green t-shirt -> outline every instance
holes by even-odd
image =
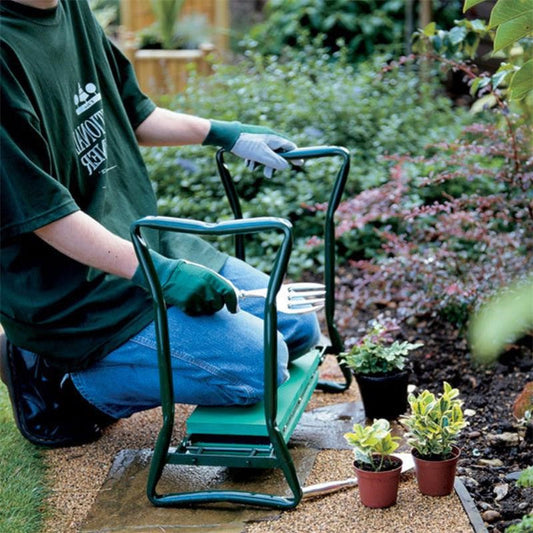
[[[87,213],[115,234],[128,239],[131,222],[144,216],[156,214],[156,200],[133,131],[155,109],[155,105],[139,90],[131,65],[118,49],[109,41],[95,21],[86,1],[61,0],[56,8],[42,10],[3,0],[0,4],[1,44],[1,153],[1,322],[10,340],[18,346],[42,354],[64,369],[79,369],[116,348],[141,329],[152,319],[152,305],[147,293],[127,280],[87,267],[61,254],[33,234],[34,230],[79,210]],[[184,235],[161,239],[153,234],[148,237],[153,248],[172,257],[182,257],[220,270],[225,257],[199,238]],[[172,242],[171,247],[158,244]]]

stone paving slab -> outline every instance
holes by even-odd
[[[145,492],[152,450],[123,450],[117,456],[109,474],[82,528],[82,533],[126,532],[141,531],[146,533],[178,530],[182,533],[189,532],[216,531],[220,533],[241,532],[246,521],[276,518],[282,511],[267,509],[257,509],[236,505],[222,504],[192,508],[163,508],[153,506],[146,497]],[[289,495],[290,491],[280,470],[243,470],[218,467],[198,467],[183,465],[168,465],[165,469],[158,488],[162,493],[188,491],[204,489],[209,490],[224,489],[246,490],[251,492],[260,491],[276,494]],[[303,484],[313,466],[318,450],[299,446],[290,449],[300,480]]]
[[[342,449],[351,449],[343,436],[347,432],[352,431],[354,423],[363,423],[365,419],[364,409],[361,402],[347,402],[314,409],[313,411],[304,412],[300,421],[291,438],[291,444],[300,444],[324,450],[325,449],[339,450]]]

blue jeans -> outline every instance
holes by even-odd
[[[240,313],[232,314],[225,308],[213,315],[191,317],[176,307],[170,307],[167,312],[168,317],[175,402],[199,405],[245,405],[255,403],[263,398],[264,355],[263,326],[264,299],[249,298],[242,301]],[[153,322],[130,340],[84,371],[71,373],[72,381],[85,399],[102,411],[115,418],[125,418],[136,412],[160,406],[160,391],[155,328]],[[287,377],[288,360],[303,354],[317,343],[320,335],[316,314],[292,315],[278,313],[278,382],[282,383]],[[236,258],[228,258],[220,273],[242,289],[266,288],[269,277]]]

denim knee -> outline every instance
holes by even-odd
[[[250,366],[247,372],[240,372],[241,385],[235,386],[228,384],[227,389],[227,393],[234,396],[233,400],[235,404],[239,404],[243,405],[256,403],[264,399],[264,376],[264,349],[261,345],[260,351],[250,357],[250,361],[261,361],[260,365]],[[289,349],[281,334],[277,334],[277,383],[278,387],[288,379],[289,375],[287,368],[289,357]],[[243,396],[243,390],[247,393]]]
[[[289,349],[289,360],[293,360],[303,355],[316,346],[319,341],[321,333],[318,320],[315,313],[300,315],[284,315],[291,317],[287,320],[284,320],[280,328],[283,334]]]

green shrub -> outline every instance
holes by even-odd
[[[305,34],[312,37],[324,36],[324,44],[330,52],[338,51],[340,43],[343,43],[352,62],[359,62],[378,52],[388,52],[397,56],[402,52],[405,36],[405,20],[409,7],[404,0],[270,0],[266,6],[266,21],[252,28],[250,35],[258,44],[262,53],[279,55],[285,46],[300,47],[298,36]],[[462,0],[433,0],[432,4],[433,20],[447,28],[461,14]],[[411,2],[412,18],[417,19],[421,2]]]
[[[517,481],[517,486],[524,488],[532,487],[533,489],[533,466],[531,466],[526,469],[522,471]]]
[[[120,20],[120,0],[89,0],[89,4],[98,22],[103,28],[107,35],[111,35],[117,30]]]
[[[266,9],[267,20],[251,30],[251,37],[261,44],[261,52],[269,54],[280,54],[285,46],[298,46],[297,36],[306,32],[312,37],[324,35],[324,44],[331,51],[337,51],[339,40],[345,41],[351,61],[357,61],[386,46],[396,46],[399,51],[403,41],[404,2],[400,0],[366,0],[355,2],[351,0],[269,0]]]
[[[529,514],[522,517],[521,521],[516,524],[514,524],[505,529],[505,533],[527,533],[533,531],[533,514]]]
[[[452,109],[449,100],[438,94],[436,85],[420,82],[415,69],[403,68],[382,74],[380,59],[360,65],[357,69],[347,64],[344,54],[327,55],[316,43],[295,56],[282,60],[251,53],[238,65],[215,66],[215,73],[208,78],[193,79],[187,90],[167,104],[173,109],[218,119],[268,125],[288,135],[300,146],[319,145],[343,145],[351,151],[352,169],[347,185],[346,196],[386,181],[390,164],[385,157],[389,153],[422,153],[427,144],[453,137],[465,119],[464,113]],[[303,169],[277,173],[271,181],[263,179],[261,169],[253,173],[229,154],[226,159],[244,200],[243,207],[246,217],[270,215],[287,217],[296,224],[296,244],[291,265],[295,272],[313,266],[315,258],[305,243],[310,236],[321,232],[321,212],[308,206],[327,200],[340,162],[334,159],[309,161]],[[205,147],[146,148],[144,154],[158,197],[161,214],[195,218],[210,221],[230,217],[230,210],[216,174],[213,150]],[[252,256],[261,257],[276,244],[278,237],[267,236],[250,251]],[[254,264],[263,268],[267,265],[260,260]]]
[[[508,84],[510,99],[520,100],[529,96],[530,102],[533,95],[531,84],[531,78],[533,74],[533,62],[531,41],[532,33],[531,20],[533,16],[533,4],[527,1],[517,2],[510,2],[506,0],[498,0],[492,8],[489,23],[489,29],[495,29],[493,53],[504,52],[505,56],[509,63],[504,61],[494,76],[502,82],[505,77]],[[464,9],[466,11],[484,0],[465,0]]]

